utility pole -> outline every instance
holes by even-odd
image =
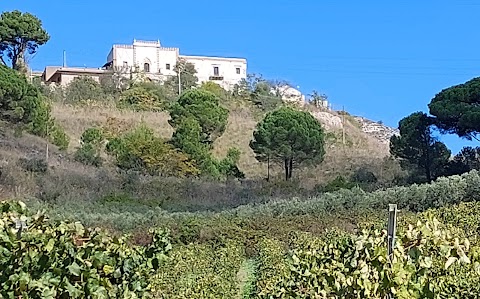
[[[343,105],[342,107],[342,140],[344,147],[346,142],[345,137],[345,109]]]
[[[47,122],[46,129],[46,162],[48,166],[49,152],[49,141],[48,139],[49,135],[48,124]]]
[[[179,68],[178,73],[178,93],[180,97],[181,94],[181,77],[180,73],[181,75],[181,71]]]

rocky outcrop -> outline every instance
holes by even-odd
[[[331,130],[340,128],[341,129],[343,125],[342,123],[342,119],[337,115],[332,114],[332,113],[321,111],[315,111],[310,113],[319,121],[324,125],[327,130]]]
[[[353,117],[361,124],[362,131],[366,134],[373,137],[381,142],[385,144],[389,144],[390,139],[394,135],[399,135],[398,129],[393,128],[386,126],[381,123],[370,120],[363,117],[357,117]]]

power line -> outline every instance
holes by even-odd
[[[297,68],[281,67],[282,72],[287,71],[303,71],[308,72],[329,73],[333,73],[347,75],[355,75],[370,74],[402,76],[445,76],[456,75],[460,76],[475,75],[475,73],[480,73],[480,68],[479,70],[469,69],[450,69],[454,72],[444,72],[449,69],[438,68],[440,72],[433,72],[436,69],[432,69],[432,72],[420,72],[422,69],[416,69],[412,68],[410,72],[408,69],[401,69],[397,70],[393,69],[389,70],[382,70],[360,69],[353,69],[345,70],[339,69],[317,68]],[[262,66],[261,69],[264,70],[273,70],[278,71],[278,68],[270,67],[266,67]]]

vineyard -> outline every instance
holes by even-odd
[[[480,227],[479,204],[472,195],[480,180],[478,173],[473,173],[441,180],[432,184],[367,193],[356,191],[343,191],[312,199],[275,202],[216,213],[166,213],[152,209],[151,214],[143,212],[141,205],[109,202],[90,207],[86,202],[83,210],[78,206],[58,205],[11,201],[0,203],[0,298],[383,298],[390,293],[396,298],[477,298],[480,293],[480,246],[477,235]],[[390,258],[387,253],[384,204],[392,194],[398,194],[396,202],[401,208],[394,252]],[[130,224],[123,227],[114,226],[121,218]],[[354,201],[345,201],[346,196],[353,196]],[[40,210],[47,210],[51,218]]]

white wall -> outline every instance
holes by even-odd
[[[227,90],[232,88],[236,84],[243,78],[246,78],[247,64],[245,59],[233,58],[212,57],[198,56],[180,56],[180,57],[193,64],[197,72],[197,76],[199,80],[199,83],[209,81],[210,77],[214,76],[214,67],[219,67],[219,76],[223,77],[223,81],[211,80],[220,85]],[[240,74],[236,74],[236,68],[240,68]]]
[[[144,72],[144,63],[150,63],[150,73],[158,73],[160,66],[158,62],[159,50],[160,44],[156,42],[146,42],[134,41],[133,47],[134,63],[135,66],[138,66],[138,70]]]
[[[124,62],[127,62],[129,68],[133,67],[134,66],[133,53],[133,47],[129,46],[131,47],[120,45],[115,45],[113,49],[113,66],[116,68],[122,68],[124,64]]]
[[[243,78],[246,78],[247,70],[247,63],[246,59],[236,58],[211,57],[201,56],[180,56],[178,48],[169,48],[161,47],[160,41],[140,41],[134,40],[133,45],[114,45],[110,55],[108,55],[108,61],[113,61],[113,67],[121,69],[126,61],[130,68],[138,66],[139,71],[143,71],[145,62],[150,64],[150,75],[155,76],[175,76],[174,68],[179,57],[184,59],[194,65],[197,71],[197,76],[200,83],[210,80],[210,77],[214,76],[214,68],[216,65],[219,69],[219,77],[223,77],[223,80],[211,80],[228,90],[229,90]],[[167,70],[167,64],[170,64],[170,70]],[[241,69],[238,75],[237,68]]]
[[[160,73],[163,75],[173,76],[176,75],[174,68],[176,64],[178,57],[178,48],[160,48],[159,53],[158,61]],[[166,67],[167,64],[170,64],[170,70],[167,70]]]

